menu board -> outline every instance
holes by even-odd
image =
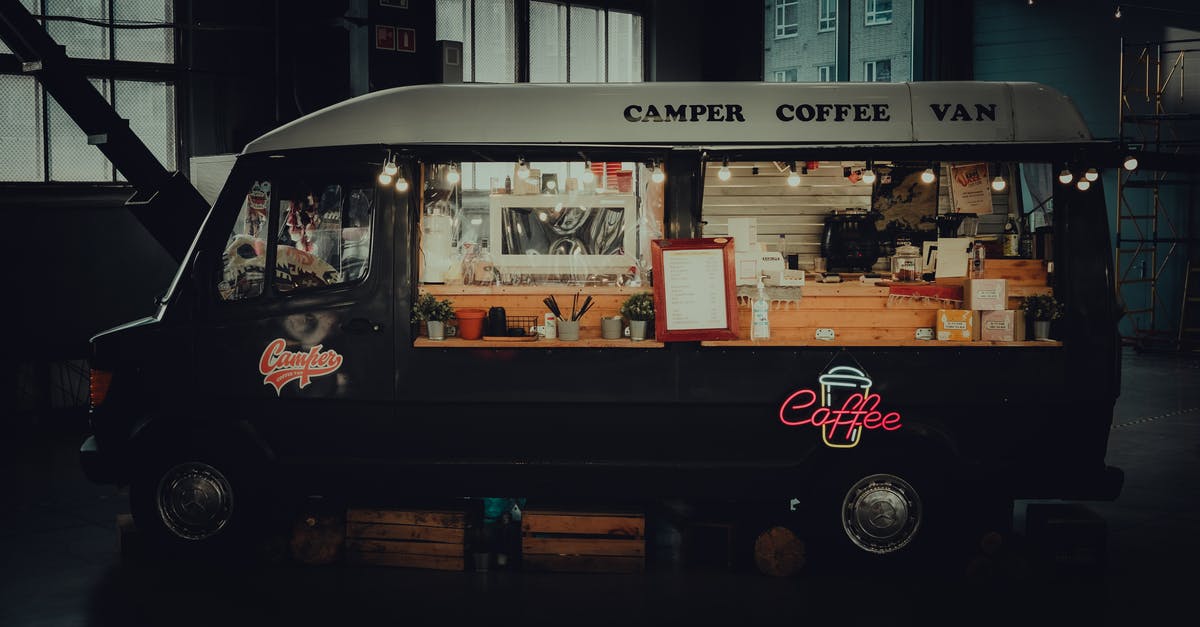
[[[656,306],[656,337],[662,341],[689,341],[736,338],[737,318],[733,264],[733,240],[729,238],[700,238],[702,239],[654,240],[652,244],[654,283]]]

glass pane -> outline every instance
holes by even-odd
[[[131,128],[167,170],[176,170],[175,108],[174,87],[163,83],[158,83],[131,81],[115,81],[113,98],[117,112],[121,117],[129,120]]]
[[[36,16],[39,12],[38,5],[38,0],[21,0],[21,4],[32,14]],[[0,54],[6,54],[11,53],[11,49],[2,41],[0,41]]]
[[[641,82],[643,78],[643,43],[642,18],[638,14],[615,12],[609,12],[608,45],[608,82]]]
[[[585,7],[571,6],[570,11],[570,62],[569,72],[570,82],[605,82],[606,78],[605,71],[606,47],[604,14],[599,10]]]
[[[98,148],[88,144],[86,135],[52,97],[47,99],[49,147],[49,178],[53,181],[111,181],[113,177],[112,165]],[[107,87],[107,82],[99,79],[91,79],[91,84],[103,93],[106,100],[111,100]]]
[[[222,273],[217,284],[217,295],[222,300],[229,301],[255,297],[262,295],[266,257],[266,243],[263,236],[271,200],[272,184],[268,181],[256,181],[250,187],[233,226],[222,256]]]
[[[113,29],[115,59],[126,61],[168,63],[174,62],[174,29],[170,28],[154,29]],[[119,0],[113,3],[114,22],[119,23],[144,24],[159,24],[173,22],[173,2],[169,0]]]
[[[530,2],[530,82],[566,82],[566,6],[546,2]]]
[[[47,22],[47,31],[59,45],[65,45],[67,55],[76,58],[109,59],[108,28],[75,22],[59,21]],[[107,0],[46,0],[46,14],[53,16],[69,16],[103,21],[107,20]]]
[[[510,83],[516,81],[515,0],[475,0],[473,82]],[[464,49],[464,53],[469,59],[472,51]]]
[[[902,82],[912,80],[913,21],[914,17],[912,0],[887,0],[889,1],[851,2],[850,39],[850,81],[860,81]],[[868,76],[866,70],[868,62],[874,62],[874,76]]]
[[[40,92],[35,78],[24,76],[0,75],[0,181],[40,181],[44,180]]]
[[[351,188],[347,205],[347,190],[343,185],[313,177],[307,180],[297,180],[290,189],[285,190],[278,207],[279,230],[276,249],[275,288],[282,292],[334,285],[361,278],[366,273],[369,248],[369,234],[374,191],[374,185],[361,184]]]
[[[436,39],[463,42],[463,73],[464,81],[470,81],[472,76],[471,53],[469,38],[464,38],[465,28],[465,12],[464,0],[436,0],[435,10],[436,30]]]

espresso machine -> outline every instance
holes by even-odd
[[[834,210],[825,217],[820,249],[828,270],[832,272],[843,271],[869,271],[879,258],[881,251],[880,240],[875,224],[876,215],[864,209]]]

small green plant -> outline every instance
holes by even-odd
[[[649,292],[643,292],[630,295],[620,307],[620,313],[631,321],[649,321],[654,319],[655,315],[653,294]]]
[[[411,321],[415,323],[423,321],[440,321],[444,322],[454,317],[454,309],[452,303],[449,299],[438,300],[433,294],[425,293],[419,296],[413,305],[411,313]]]
[[[1063,303],[1059,302],[1054,296],[1046,294],[1035,294],[1024,298],[1023,305],[1026,315],[1034,320],[1045,321],[1059,320],[1063,315],[1065,310]]]

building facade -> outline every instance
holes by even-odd
[[[860,81],[897,82],[913,80],[913,0],[765,0],[764,7],[764,79],[771,82],[797,82]],[[848,42],[849,60],[846,68],[838,67],[839,40]]]

